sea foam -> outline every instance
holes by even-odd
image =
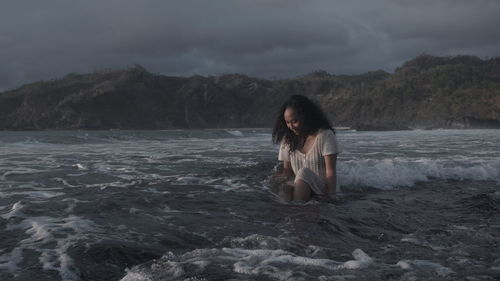
[[[242,132],[238,130],[227,130],[225,131],[234,136],[240,137],[243,137],[244,136]]]
[[[458,160],[440,160],[424,158],[417,159],[403,158],[399,158],[389,159],[388,158],[379,160],[371,159],[340,161],[338,165],[338,180],[342,186],[362,186],[373,187],[381,189],[390,189],[399,186],[413,186],[418,182],[424,182],[433,179],[456,180],[494,181],[500,184],[500,159],[495,159],[471,161],[466,159]]]
[[[215,270],[220,274],[231,274],[225,271],[232,267],[232,272],[257,278],[266,276],[275,280],[289,280],[296,277],[309,279],[313,279],[322,275],[337,274],[338,271],[347,270],[356,270],[368,267],[374,260],[360,249],[354,250],[352,254],[354,259],[342,263],[331,259],[312,257],[302,253],[301,255],[281,248],[270,249],[266,247],[281,247],[292,242],[286,240],[258,235],[252,235],[244,238],[236,238],[226,242],[233,245],[250,246],[265,248],[250,248],[229,247],[206,249],[197,249],[178,256],[169,253],[151,263],[137,266],[128,271],[121,281],[129,281],[138,278],[138,280],[181,280],[190,276],[211,275],[207,270]]]
[[[53,270],[57,271],[63,280],[79,280],[75,272],[73,260],[68,253],[68,249],[77,241],[83,238],[96,230],[93,222],[74,215],[63,218],[57,218],[45,216],[33,217],[28,217],[21,211],[26,207],[20,202],[16,202],[8,214],[1,217],[8,220],[7,230],[21,230],[27,237],[21,240],[16,248],[10,253],[0,256],[0,267],[6,268],[14,275],[18,269],[16,265],[23,261],[22,252],[26,249],[33,250],[39,253],[39,260],[44,270]],[[22,218],[24,219],[18,223],[10,220]]]

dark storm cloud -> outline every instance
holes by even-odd
[[[466,1],[462,0],[411,1],[407,0],[323,1],[276,0],[146,1],[119,0],[99,1],[21,1],[2,2],[0,9],[0,89],[14,87],[26,82],[63,76],[70,72],[84,72],[107,68],[123,68],[139,63],[152,72],[188,76],[193,74],[212,75],[237,72],[259,77],[291,77],[320,69],[339,74],[350,74],[379,69],[390,71],[403,62],[425,52],[436,55],[472,54],[482,57],[499,55],[500,45],[500,16],[500,2],[495,0]]]

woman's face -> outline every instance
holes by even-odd
[[[300,133],[301,125],[297,115],[294,109],[289,107],[285,109],[284,115],[284,119],[287,126],[291,131],[297,135],[301,134]]]

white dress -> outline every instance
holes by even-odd
[[[292,169],[295,175],[295,182],[300,179],[307,183],[315,194],[326,194],[326,171],[325,162],[323,156],[341,153],[335,136],[332,130],[326,129],[320,129],[317,135],[314,143],[310,150],[305,154],[297,150],[290,152],[288,145],[281,143],[279,153],[278,160],[283,161],[288,161],[291,163]]]

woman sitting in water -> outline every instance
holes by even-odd
[[[339,151],[334,131],[328,119],[319,107],[306,97],[301,95],[293,95],[285,102],[281,108],[273,130],[273,142],[280,145],[278,160],[283,161],[283,172],[276,178],[281,182],[287,182],[281,188],[282,195],[285,200],[302,200],[306,201],[310,199],[311,193],[321,195],[328,195],[334,198],[336,191],[336,162]],[[287,181],[295,175],[294,181]]]

